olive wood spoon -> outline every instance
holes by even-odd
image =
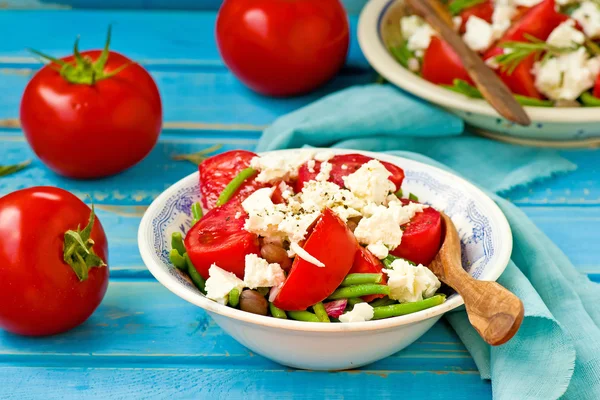
[[[527,126],[531,124],[531,120],[524,109],[501,79],[495,73],[492,69],[487,66],[480,56],[468,47],[460,36],[453,29],[452,17],[445,7],[437,0],[405,0],[406,4],[410,6],[415,12],[426,20],[454,50],[458,55],[467,71],[486,100],[498,113],[507,119],[520,125]],[[438,68],[445,68],[439,64]]]
[[[515,335],[521,325],[524,315],[524,306],[518,297],[496,282],[476,280],[462,268],[460,240],[455,226],[449,217],[441,212],[445,229],[445,236],[441,249],[429,266],[430,270],[443,282],[457,291],[463,298],[468,316],[470,322],[484,340],[491,345],[496,346],[505,343]]]

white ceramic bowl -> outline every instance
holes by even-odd
[[[140,251],[145,264],[157,280],[178,296],[204,309],[220,327],[242,344],[257,353],[282,364],[293,367],[318,370],[336,370],[354,368],[382,359],[406,347],[426,332],[446,312],[463,304],[462,298],[456,294],[449,297],[444,304],[413,314],[388,319],[358,323],[311,323],[260,316],[221,305],[206,298],[175,268],[169,263],[170,237],[173,232],[180,231],[185,234],[191,225],[190,206],[199,199],[198,174],[194,173],[176,183],[159,196],[148,209],[141,222],[138,239]],[[456,225],[463,244],[463,265],[474,277],[484,280],[496,280],[507,266],[512,248],[512,236],[507,220],[493,201],[473,185],[458,177],[442,170],[414,161],[383,154],[336,149],[335,153],[360,153],[401,166],[407,174],[402,188],[418,195],[420,199],[447,213]]]
[[[533,122],[527,127],[517,125],[503,118],[484,100],[470,98],[435,85],[416,75],[399,64],[387,50],[382,38],[389,27],[399,23],[399,7],[402,7],[403,0],[370,0],[365,6],[360,16],[358,27],[358,40],[363,53],[373,68],[390,82],[415,95],[445,108],[465,120],[469,125],[480,129],[483,133],[498,139],[526,144],[539,144],[551,146],[589,146],[600,145],[600,108],[560,108],[524,107]]]

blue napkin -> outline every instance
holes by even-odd
[[[525,306],[525,320],[515,338],[502,346],[490,347],[476,334],[463,310],[447,314],[447,318],[473,357],[483,379],[491,379],[494,397],[498,399],[556,399],[562,396],[569,399],[600,399],[600,287],[578,272],[564,254],[514,205],[498,196],[502,192],[572,170],[577,167],[553,151],[516,146],[492,141],[464,133],[462,120],[388,85],[368,85],[343,90],[280,118],[263,132],[257,151],[306,146],[327,146],[387,152],[442,167],[463,176],[487,191],[507,216],[514,235],[514,248],[511,261],[499,282],[521,298]]]

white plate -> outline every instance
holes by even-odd
[[[373,68],[390,82],[407,91],[442,107],[464,119],[468,124],[501,137],[506,141],[526,139],[529,144],[537,144],[575,146],[600,146],[600,108],[568,108],[524,107],[533,122],[529,127],[520,126],[504,119],[484,100],[470,98],[435,85],[416,75],[399,64],[387,50],[382,39],[382,32],[387,24],[400,24],[398,19],[389,17],[394,13],[394,9],[402,4],[404,0],[370,0],[363,9],[358,23],[358,40],[363,53]]]
[[[413,314],[387,319],[357,323],[311,323],[260,316],[217,304],[204,296],[169,262],[170,238],[175,230],[185,234],[191,226],[191,205],[200,199],[198,173],[194,173],[176,183],[160,195],[147,210],[141,222],[138,237],[140,251],[145,264],[158,281],[178,296],[206,310],[223,329],[241,343],[257,353],[285,365],[301,368],[320,370],[336,370],[358,367],[386,357],[406,347],[428,330],[443,314],[463,304],[462,298],[456,294],[449,297],[444,304]],[[432,166],[399,157],[376,153],[335,149],[336,154],[359,153],[395,164],[404,169],[406,176],[402,188],[418,195],[420,200],[446,212],[453,220],[458,230],[463,246],[463,266],[472,276],[482,280],[496,280],[507,266],[512,249],[512,236],[507,220],[496,204],[480,190],[463,179]],[[292,152],[298,150],[285,150],[281,152]]]

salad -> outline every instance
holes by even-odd
[[[462,36],[465,43],[473,50],[479,53],[489,67],[494,69],[522,105],[546,107],[600,106],[600,0],[451,0],[445,2],[453,17],[454,27]],[[386,40],[389,51],[400,64],[429,81],[472,98],[483,98],[453,49],[419,16],[407,14],[409,10],[404,10],[397,29],[392,29]]]
[[[420,203],[415,195],[402,192],[404,171],[395,165],[358,154],[335,155],[329,151],[300,150],[259,156],[249,151],[237,150],[223,153],[204,160],[199,166],[201,202],[191,206],[193,222],[185,238],[177,231],[172,237],[171,263],[186,273],[199,290],[215,302],[256,314],[313,322],[359,322],[408,314],[441,304],[445,301],[445,295],[438,292],[442,284],[427,267],[440,249],[442,237],[442,221],[440,213],[430,206]]]

